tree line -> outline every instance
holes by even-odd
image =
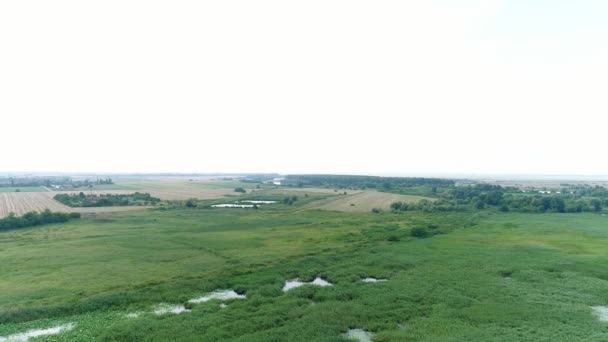
[[[309,186],[326,187],[347,188],[364,189],[368,188],[382,190],[389,190],[407,187],[422,186],[452,186],[455,184],[453,180],[447,179],[414,177],[389,177],[369,176],[347,175],[288,175],[283,182],[286,186],[298,187]]]
[[[555,193],[546,195],[521,193],[518,189],[485,184],[479,184],[472,186],[455,187],[444,193],[435,201],[423,200],[416,203],[395,202],[391,204],[391,210],[398,211],[420,210],[425,211],[452,211],[474,209],[483,209],[487,207],[493,207],[505,212],[511,211],[533,213],[545,213],[550,212],[563,213],[600,212],[608,206],[608,191],[595,189],[595,193],[599,197],[589,197],[573,193]]]
[[[104,194],[96,195],[98,194],[85,195],[82,191],[78,194],[58,194],[54,196],[54,199],[65,205],[72,207],[97,207],[120,206],[154,205],[161,201],[159,198],[153,197],[148,193],[142,193],[136,192],[132,194]]]
[[[70,213],[52,212],[47,209],[40,213],[35,211],[29,212],[21,216],[17,216],[13,213],[10,213],[7,217],[0,219],[0,231],[5,230],[17,229],[22,228],[57,223],[66,222],[71,219],[77,219],[81,217],[80,213]]]

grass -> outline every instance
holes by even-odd
[[[48,190],[42,187],[0,187],[0,193],[5,192],[17,192],[18,189],[19,191],[20,192],[47,192]]]
[[[375,332],[375,341],[604,341],[608,332],[608,325],[595,319],[589,306],[608,304],[608,251],[604,246],[608,240],[607,217],[588,214],[567,214],[461,213],[427,214],[418,212],[373,214],[301,209],[306,202],[291,207],[279,204],[258,209],[188,209],[121,213],[105,219],[85,219],[71,223],[0,234],[0,331],[0,336],[65,322],[77,322],[75,330],[41,340],[163,341],[218,340],[247,341],[342,341],[341,334],[351,327]],[[247,294],[247,299],[229,301],[223,310],[216,300],[194,306],[190,314],[156,316],[150,313],[152,307],[161,302],[178,304],[210,291],[230,288]],[[330,287],[306,286],[282,293],[284,280],[298,277],[306,281],[320,275],[335,285]],[[446,233],[423,239],[411,238],[409,231],[416,226]],[[387,282],[370,284],[359,281],[364,276],[387,278]],[[125,319],[125,313],[138,311],[145,312],[139,319]]]

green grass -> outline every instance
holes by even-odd
[[[19,192],[45,192],[49,191],[42,187],[0,187],[0,193],[5,192],[15,192],[19,189]]]
[[[154,210],[117,214],[107,219],[91,219],[0,234],[0,324],[0,336],[66,322],[78,323],[74,330],[45,340],[163,341],[218,340],[247,341],[342,341],[340,335],[350,328],[359,327],[374,332],[377,341],[604,341],[608,335],[608,326],[594,318],[589,306],[608,304],[608,229],[608,217],[588,214],[409,213],[401,214],[346,213],[316,210],[301,211],[298,204],[293,207],[278,205],[255,210],[227,209]],[[190,313],[157,317],[149,312],[158,302],[179,303],[216,289],[232,288],[247,294],[247,299],[230,301],[227,308],[221,309],[216,301],[196,305]],[[323,288],[307,286],[282,293],[284,280],[297,277],[308,280],[320,275],[335,285]],[[445,233],[421,240],[409,237],[411,227],[427,227]],[[371,284],[359,282],[365,276],[389,278],[387,282]],[[139,319],[125,319],[125,313],[138,311],[145,312]],[[397,241],[387,241],[394,235]]]

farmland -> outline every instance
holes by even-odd
[[[53,196],[60,194],[77,194],[81,193],[102,195],[106,194],[125,195],[140,192],[150,193],[153,197],[157,197],[163,200],[183,200],[194,198],[205,200],[222,198],[228,195],[234,195],[234,186],[241,186],[245,183],[233,182],[207,181],[195,183],[182,180],[137,182],[132,180],[131,183],[125,183],[96,186],[95,190],[69,191],[48,191],[44,187],[25,188],[19,192],[14,192],[13,188],[0,188],[13,190],[9,192],[0,192],[0,218],[13,212],[19,216],[29,211],[41,211],[45,209],[61,212],[89,212],[83,208],[76,209],[68,207],[54,200]],[[120,208],[96,208],[95,212],[111,212],[143,208],[136,206],[129,206]],[[260,190],[252,188],[249,183],[246,190],[250,192]],[[98,190],[97,188],[109,188],[104,190]]]
[[[363,191],[353,193],[347,191],[347,195],[337,196],[332,197],[312,203],[305,208],[313,208],[327,210],[333,210],[351,212],[368,212],[375,208],[389,211],[391,203],[402,201],[400,202],[414,203],[424,199],[432,201],[435,199],[419,196],[394,194],[375,191]]]
[[[0,193],[0,218],[7,216],[11,212],[17,215],[22,215],[31,211],[36,211],[40,212],[46,209],[56,212],[69,212],[92,213],[117,212],[133,210],[140,210],[148,208],[150,206],[132,206],[110,207],[82,208],[71,208],[56,201],[52,198],[56,193],[45,192],[43,193]]]
[[[33,192],[29,193],[21,192],[17,193],[11,192],[13,193],[0,193],[0,218],[5,216],[12,212],[19,216],[30,211],[42,211],[45,209],[49,209],[53,211],[64,212],[70,212],[69,208],[56,201],[52,197],[52,193],[46,192]]]

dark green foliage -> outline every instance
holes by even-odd
[[[30,227],[34,226],[65,222],[71,219],[75,219],[80,218],[80,213],[69,213],[52,212],[48,209],[40,213],[33,211],[27,213],[20,217],[15,216],[13,213],[9,214],[6,218],[0,219],[0,231],[7,230]]]
[[[85,195],[82,191],[78,194],[59,194],[54,196],[54,199],[62,203],[71,207],[97,207],[120,206],[154,205],[161,201],[159,198],[153,197],[148,193],[142,193],[136,192],[132,194],[106,194],[96,195],[98,194]]]
[[[246,190],[242,187],[238,187],[234,189],[235,192],[244,193],[246,193]]]
[[[345,188],[356,188],[360,189],[367,188],[371,188],[387,190],[406,187],[426,185],[429,186],[450,186],[454,184],[454,181],[446,179],[426,178],[402,177],[388,177],[366,176],[344,175],[288,175],[283,183],[288,186],[315,186]]]
[[[195,199],[190,199],[185,202],[185,206],[188,208],[195,208],[197,207],[197,203]]]
[[[398,236],[394,235],[390,235],[387,240],[387,241],[394,242],[398,241],[400,240]]]
[[[412,227],[410,234],[414,237],[423,238],[429,236],[429,232],[425,228],[421,227],[414,227],[413,229]]]
[[[391,210],[396,211],[404,211],[421,210],[427,212],[435,212],[465,210],[475,209],[480,210],[490,206],[504,212],[514,211],[519,212],[544,213],[550,212],[563,213],[590,212],[601,212],[603,208],[608,206],[608,197],[590,198],[572,194],[523,194],[518,189],[486,184],[478,184],[473,186],[462,186],[454,187],[441,195],[437,201],[421,201],[417,203],[408,203],[396,202],[391,204]],[[586,194],[594,194],[600,196],[608,196],[608,190],[601,188],[586,189]]]
[[[289,205],[293,205],[297,200],[298,202],[298,196],[291,196],[289,197],[285,197],[282,201],[283,203]]]

